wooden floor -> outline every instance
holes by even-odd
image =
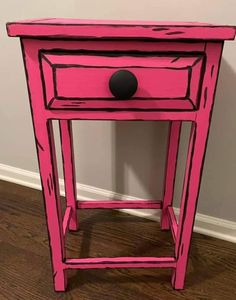
[[[53,291],[48,244],[41,192],[0,180],[0,299],[20,299],[29,300],[58,299],[101,300],[105,299],[114,300],[140,300],[163,299],[167,300],[178,299],[212,299],[227,300],[236,299],[236,244],[226,242],[194,233],[190,254],[190,258],[185,291],[174,291],[170,284],[171,270],[165,269],[126,269],[75,271],[69,272],[69,284],[67,293],[57,293]],[[170,232],[161,232],[158,223],[111,210],[84,210],[79,212],[80,226],[80,231],[69,235],[67,241],[67,252],[71,257],[104,256],[126,256],[133,255],[138,256],[161,255],[173,254],[173,247]]]

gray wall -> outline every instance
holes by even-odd
[[[193,0],[166,1],[148,0],[144,1],[130,0],[111,1],[107,0],[93,1],[69,0],[65,1],[51,0],[34,1],[30,0],[9,0],[0,2],[0,47],[1,51],[0,60],[0,132],[1,136],[0,163],[32,171],[38,171],[27,93],[19,42],[17,38],[8,38],[5,29],[5,22],[20,19],[44,17],[104,18],[109,19],[140,19],[180,21],[197,21],[227,24],[236,24],[236,0],[217,0],[213,1]],[[78,176],[77,181],[86,184],[134,196],[160,198],[162,191],[162,182],[166,142],[167,123],[139,122],[93,122],[85,121],[74,124],[76,155]],[[236,175],[236,161],[235,157],[236,149],[236,101],[235,97],[236,85],[236,42],[227,42],[225,45],[215,106],[207,153],[198,211],[205,214],[235,221],[236,201],[235,179]],[[188,125],[183,129],[176,193],[176,199],[179,198],[181,188],[188,133]]]

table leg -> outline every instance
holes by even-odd
[[[175,247],[175,254],[177,262],[176,268],[173,272],[172,279],[172,286],[176,289],[183,289],[187,266],[188,256],[192,233],[196,211],[197,203],[199,192],[206,147],[209,127],[209,122],[203,122],[192,123],[190,139],[187,158],[183,191],[180,210],[179,222],[176,242]]]
[[[182,122],[180,121],[171,121],[169,127],[169,138],[167,152],[166,168],[165,173],[165,178],[164,193],[162,206],[161,223],[161,228],[162,230],[166,230],[170,228],[169,220],[168,215],[168,206],[172,205],[174,190],[174,186],[176,173],[177,161],[179,145],[181,130],[181,126]]]
[[[62,291],[66,290],[67,280],[63,264],[64,259],[65,261],[65,254],[64,239],[62,231],[62,215],[59,190],[58,178],[55,149],[53,134],[52,121],[50,120],[42,120],[36,118],[34,121],[35,134],[38,156],[41,179],[44,199],[47,224],[49,239],[49,244],[51,253],[51,257],[53,273],[54,287],[56,291]]]
[[[77,214],[77,204],[76,200],[77,196],[76,185],[76,178],[74,162],[73,140],[72,131],[72,120],[60,120],[59,123],[60,130],[61,146],[63,162],[64,179],[65,185],[65,193],[66,197],[67,205],[71,207],[71,217],[69,223],[69,229],[74,231],[78,229]]]

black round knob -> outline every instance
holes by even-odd
[[[114,96],[115,98],[120,99],[128,99],[132,97],[135,93],[137,89],[138,85],[138,83],[137,79],[133,73],[127,70],[119,70],[112,75],[109,81],[109,87],[111,92]]]

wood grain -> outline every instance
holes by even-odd
[[[115,300],[128,299],[148,300],[155,299],[200,299],[230,300],[236,298],[236,245],[231,243],[219,240],[194,233],[190,255],[190,260],[185,289],[181,291],[174,291],[170,285],[171,269],[134,269],[100,270],[73,270],[69,272],[69,284],[67,293],[55,293],[53,289],[47,236],[41,192],[0,180],[0,209],[1,213],[0,226],[0,299],[74,299],[87,300],[110,299]],[[173,246],[170,232],[161,231],[158,223],[111,210],[91,210],[80,211],[80,232],[68,234],[67,243],[67,253],[70,257],[121,256],[138,255],[142,256],[153,255],[173,255]]]

